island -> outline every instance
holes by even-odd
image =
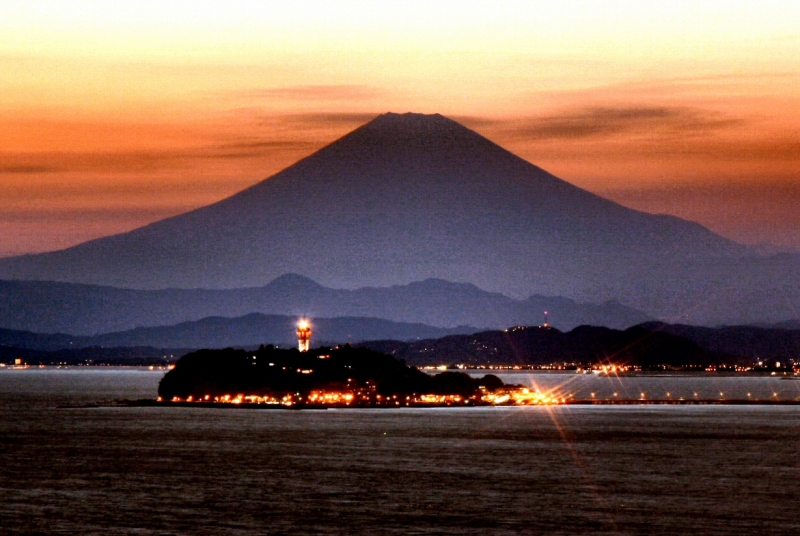
[[[303,351],[263,346],[254,352],[241,349],[201,350],[183,356],[161,381],[158,390],[159,402],[167,404],[233,404],[301,408],[435,406],[535,403],[557,403],[548,395],[514,385],[506,385],[496,376],[488,374],[476,379],[463,372],[447,371],[431,375],[409,366],[403,361],[373,350],[345,345],[337,348],[320,348]]]

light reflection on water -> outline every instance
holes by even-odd
[[[521,371],[496,373],[487,371],[496,375],[507,384],[518,384],[537,390],[556,393],[560,396],[571,396],[576,399],[670,399],[753,400],[800,400],[800,380],[784,380],[777,376],[739,376],[699,375],[695,374],[602,376],[593,374],[559,373],[536,373]],[[486,371],[469,371],[472,376],[483,376]]]
[[[476,378],[492,372],[507,384],[519,384],[533,389],[576,399],[657,399],[800,400],[800,379],[786,380],[778,376],[724,376],[712,374],[672,374],[605,376],[590,374],[507,371],[499,372],[470,370],[469,374]],[[35,405],[52,406],[81,403],[107,403],[122,399],[137,399],[156,398],[158,383],[166,372],[142,367],[75,367],[67,369],[52,369],[0,370],[0,404],[21,407]]]

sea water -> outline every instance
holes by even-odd
[[[153,398],[163,372],[138,369],[0,370],[0,531],[4,534],[741,534],[800,534],[800,406],[582,406],[433,409],[356,409],[313,411],[140,407],[75,407],[119,399]],[[533,373],[527,380],[540,388],[584,386],[597,396],[606,381],[615,382],[609,391],[692,393],[699,389],[766,393],[778,387],[780,397],[792,397],[796,382],[764,378],[572,378]]]
[[[479,377],[492,372],[507,384],[523,385],[531,389],[570,399],[589,400],[641,399],[646,400],[701,400],[800,401],[800,377],[779,375],[767,376],[730,375],[702,373],[639,373],[631,375],[607,375],[564,373],[548,373],[521,371],[469,371],[472,376]]]

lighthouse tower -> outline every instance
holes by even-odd
[[[310,347],[310,340],[312,333],[309,321],[306,319],[301,319],[298,323],[297,333],[298,339],[298,348],[300,352],[307,352]]]

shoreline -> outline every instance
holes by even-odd
[[[58,406],[58,409],[81,409],[135,407],[175,407],[211,409],[280,410],[308,410],[315,411],[333,409],[396,409],[409,408],[413,409],[426,408],[479,408],[502,407],[591,406],[660,406],[666,405],[683,406],[800,406],[800,399],[788,400],[711,399],[682,400],[668,399],[573,399],[551,404],[442,404],[377,405],[373,404],[353,405],[295,404],[291,405],[242,403],[238,404],[214,402],[159,401],[151,399],[141,399],[139,400],[121,400],[113,404],[98,404]]]
[[[567,376],[581,376],[603,378],[630,377],[707,377],[711,378],[720,377],[765,377],[800,381],[800,374],[790,372],[752,371],[700,371],[696,370],[648,371],[629,371],[599,374],[595,373],[577,372],[573,370],[527,369],[503,368],[449,368],[444,371],[453,372],[463,372],[469,374],[487,374],[520,375],[533,374]],[[0,364],[0,371],[69,370],[117,369],[136,370],[155,372],[166,372],[172,369],[172,365],[143,365],[91,364],[49,365],[16,365]],[[424,367],[417,367],[420,371],[430,374],[443,371],[439,369],[431,369]]]

